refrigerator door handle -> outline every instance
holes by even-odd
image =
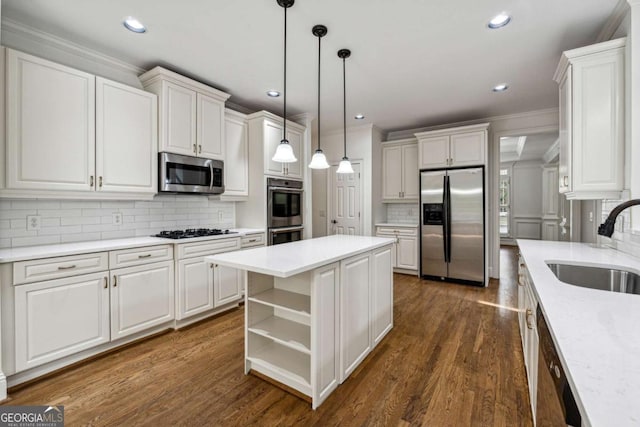
[[[443,179],[443,238],[444,260],[446,264],[450,262],[450,250],[449,246],[450,242],[449,235],[450,231],[449,210],[450,206],[449,201],[449,176],[445,175]]]
[[[446,218],[445,218],[447,225],[447,232],[445,237],[447,241],[447,262],[451,263],[452,243],[452,229],[451,218],[452,214],[451,203],[451,188],[450,177],[451,176],[447,175],[446,189],[445,190],[447,199]]]

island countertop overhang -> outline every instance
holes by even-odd
[[[332,235],[318,238],[303,240],[282,245],[269,246],[213,255],[205,257],[205,261],[225,266],[283,278],[293,276],[340,260],[395,243],[395,239],[371,236]]]

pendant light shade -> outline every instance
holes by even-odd
[[[315,25],[312,29],[312,34],[318,38],[318,107],[317,118],[318,128],[317,132],[318,148],[315,152],[309,165],[309,168],[314,169],[326,169],[330,167],[324,154],[320,147],[321,143],[321,110],[320,105],[321,89],[321,38],[327,34],[327,27],[323,25]]]
[[[287,57],[287,9],[293,6],[295,0],[277,0],[278,5],[284,9],[284,88],[283,92],[284,96],[284,109],[283,132],[283,137],[278,146],[272,160],[276,162],[287,163],[291,163],[297,161],[292,148],[287,139],[286,127],[287,117],[286,103],[287,95],[286,85]]]
[[[347,49],[341,49],[338,51],[338,55],[343,61],[343,121],[344,143],[344,156],[342,159],[336,172],[340,174],[347,174],[354,173],[351,163],[348,158],[346,152],[346,67],[345,63],[346,58],[350,57],[351,51]]]

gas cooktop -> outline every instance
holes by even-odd
[[[199,229],[174,230],[168,231],[162,231],[158,234],[155,235],[155,237],[160,237],[174,239],[180,239],[201,237],[221,235],[232,234],[237,234],[237,232],[227,230],[199,228]]]

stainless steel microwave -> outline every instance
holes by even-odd
[[[158,189],[161,192],[200,194],[222,194],[224,191],[224,165],[223,161],[163,152],[159,154],[159,165],[158,169],[159,183]]]

